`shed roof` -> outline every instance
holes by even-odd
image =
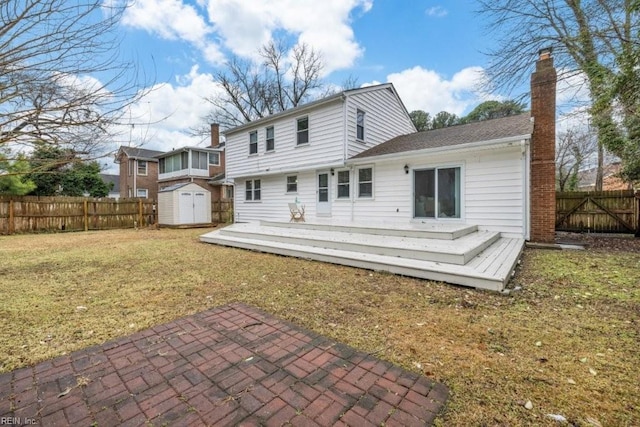
[[[491,141],[523,136],[530,137],[533,130],[533,123],[529,112],[518,115],[460,125],[403,135],[394,138],[378,145],[353,157],[355,159],[386,155],[426,149],[453,146],[479,142]]]

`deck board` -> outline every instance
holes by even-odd
[[[443,240],[402,236],[362,235],[348,231],[309,230],[298,227],[272,229],[276,227],[255,225],[238,224],[200,236],[201,241],[210,243],[327,262],[374,270],[381,270],[403,275],[446,282],[479,288],[501,291],[509,279],[524,245],[524,240],[501,237],[494,239],[486,249],[478,246],[471,261],[460,264],[422,259],[414,253],[435,249],[457,253],[473,247],[471,243],[482,244],[481,231],[451,240]],[[378,244],[385,247],[384,253],[372,253],[368,251],[357,250],[364,239],[366,245]],[[246,232],[229,232],[232,227]],[[278,232],[283,239],[278,240]]]

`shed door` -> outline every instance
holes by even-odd
[[[191,192],[180,192],[179,201],[179,224],[190,224],[194,223],[194,194]]]
[[[209,222],[207,216],[208,218],[207,211],[206,194],[203,192],[195,192],[193,197],[194,197],[193,201],[194,217],[193,219],[194,223],[205,223]]]

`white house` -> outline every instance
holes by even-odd
[[[526,240],[550,242],[554,239],[555,217],[555,105],[556,75],[550,50],[542,50],[531,80],[531,113],[416,133],[407,112],[391,83],[347,91],[226,131],[227,177],[235,182],[235,226],[200,237],[203,241],[339,263],[501,291],[508,281]],[[288,224],[292,201],[305,209],[305,223]]]
[[[345,180],[356,183],[358,172],[365,178],[366,171],[350,170],[347,161],[360,153],[397,136],[416,132],[405,108],[391,83],[345,91],[323,99],[226,131],[226,177],[235,182],[235,220],[240,222],[255,220],[289,220],[288,202],[296,202],[305,205],[307,218],[349,218],[351,210],[350,202],[357,200],[356,194],[350,194],[345,198]]]

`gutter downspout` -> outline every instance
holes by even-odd
[[[346,165],[346,161],[348,156],[348,143],[349,145],[348,136],[348,98],[343,94],[344,101],[343,106],[344,141],[343,154],[343,165]],[[350,185],[350,219],[353,223],[354,219],[354,200],[352,192],[352,187],[351,182],[353,181],[352,172],[351,168],[349,169]]]
[[[132,197],[137,197],[137,164],[138,160],[134,158],[133,163],[133,193]]]

